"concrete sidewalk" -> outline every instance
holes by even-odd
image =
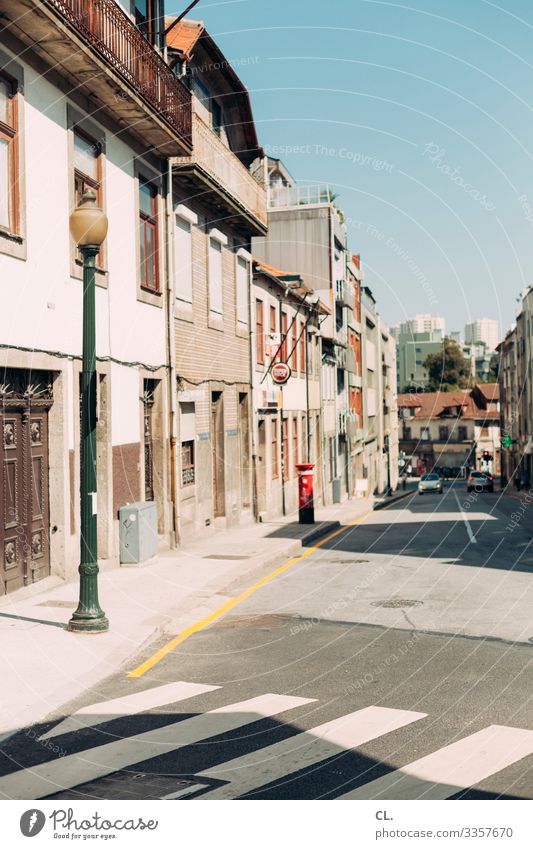
[[[212,533],[179,550],[163,551],[151,562],[141,567],[127,567],[101,572],[99,582],[100,602],[110,621],[110,631],[104,634],[84,635],[67,632],[66,624],[77,604],[78,581],[67,583],[52,577],[0,600],[2,687],[0,707],[0,741],[19,729],[39,720],[116,671],[148,644],[165,634],[171,637],[220,606],[228,597],[222,593],[233,581],[251,579],[260,571],[275,567],[334,530],[363,516],[372,510],[374,499],[353,500],[317,510],[315,526],[300,526],[295,515],[282,520]]]

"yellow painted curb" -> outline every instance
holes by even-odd
[[[236,597],[229,600],[213,612],[182,631],[163,646],[149,658],[135,669],[128,673],[128,677],[137,678],[142,676],[151,669],[176,647],[194,634],[206,628],[240,603],[248,598],[258,590],[299,562],[307,558],[323,545],[348,529],[361,523],[374,513],[374,510],[370,510],[354,522],[344,525],[308,549],[302,554],[292,558],[284,564],[263,578],[253,584]],[[394,506],[395,502],[382,508],[383,509]]]

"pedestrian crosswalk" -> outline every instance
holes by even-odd
[[[142,764],[155,758],[172,757],[171,775],[188,775],[189,785],[176,781],[160,798],[171,800],[192,798],[211,799],[250,798],[283,786],[291,798],[299,798],[299,781],[313,775],[317,796],[321,796],[320,778],[326,771],[335,772],[336,762],[364,747],[363,759],[368,763],[368,745],[378,744],[391,753],[386,762],[376,757],[373,763],[388,771],[376,780],[365,780],[368,767],[347,775],[346,761],[335,789],[326,791],[338,799],[446,799],[481,782],[533,753],[533,730],[491,724],[467,735],[455,734],[449,742],[404,765],[398,764],[400,750],[393,735],[411,727],[423,730],[430,719],[426,713],[385,706],[369,706],[334,717],[313,727],[308,718],[324,708],[318,699],[269,693],[198,712],[195,700],[210,693],[223,700],[224,687],[176,681],[84,707],[49,729],[40,739],[61,738],[62,756],[0,776],[0,797],[15,799],[40,799],[96,782],[123,771],[142,772]],[[78,751],[80,741],[102,738],[98,726],[113,719],[126,720],[144,711],[189,701],[186,717],[137,734],[113,735],[111,741]],[[188,753],[201,750],[202,767],[191,773],[181,761],[185,747]],[[275,738],[251,726],[260,721],[282,732]],[[236,746],[235,757],[227,757],[232,746]],[[291,724],[291,711],[296,711],[297,719]],[[230,741],[220,748],[223,735]]]

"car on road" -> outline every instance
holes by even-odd
[[[474,489],[477,492],[481,492],[485,491],[492,492],[494,491],[494,481],[493,477],[490,473],[473,470],[469,474],[467,480],[467,491],[471,493]]]
[[[443,493],[443,481],[439,474],[435,472],[422,474],[418,486],[418,493],[421,495],[428,492],[436,492]]]

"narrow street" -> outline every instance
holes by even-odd
[[[5,743],[1,761],[0,793],[3,798],[112,799],[260,798],[271,799],[366,798],[378,799],[533,798],[533,713],[531,706],[533,535],[525,496],[466,493],[464,482],[449,483],[443,494],[412,495],[323,540],[316,548],[254,591],[231,610],[167,652],[158,654],[170,638],[151,645],[123,670],[37,726],[21,731]],[[234,599],[271,570],[229,585],[224,595]]]

